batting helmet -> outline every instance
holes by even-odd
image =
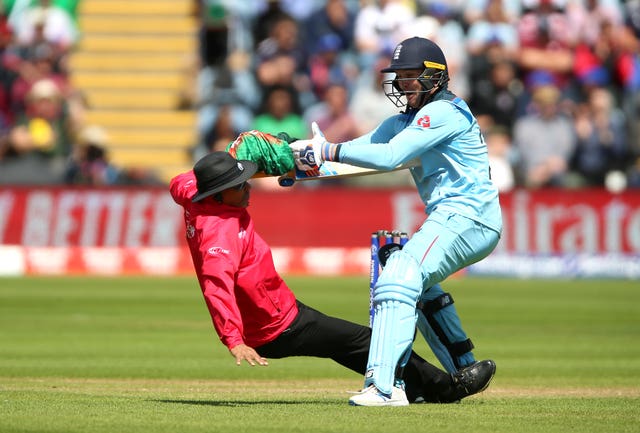
[[[397,45],[393,53],[391,64],[380,71],[384,73],[393,72],[400,70],[418,70],[422,69],[422,73],[418,77],[403,79],[394,78],[390,80],[383,81],[383,88],[387,97],[398,107],[403,107],[406,103],[402,97],[407,93],[400,88],[399,81],[404,80],[412,80],[417,79],[424,89],[418,93],[426,94],[436,87],[441,88],[449,81],[448,69],[446,59],[442,51],[439,46],[429,39],[418,37],[413,37],[403,41]],[[428,102],[425,98],[424,103]]]

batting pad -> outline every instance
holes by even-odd
[[[408,361],[406,357],[411,348],[415,330],[417,316],[415,307],[422,288],[422,279],[419,267],[415,259],[402,251],[398,251],[390,257],[374,289],[373,303],[375,311],[365,384],[365,388],[371,384],[375,385],[382,393],[391,394],[395,379],[396,369]]]
[[[465,366],[472,364],[475,360],[472,351],[473,345],[462,328],[460,319],[450,294],[443,291],[440,285],[436,284],[423,293],[418,304],[418,310],[417,327],[446,371],[452,373]]]
[[[444,345],[435,333],[429,324],[424,314],[418,309],[417,323],[417,327],[419,331],[423,336],[431,349],[445,370],[450,373],[457,371],[453,359]]]

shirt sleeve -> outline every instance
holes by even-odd
[[[238,220],[229,218],[224,226],[206,221],[203,227],[200,253],[203,260],[202,269],[201,288],[216,331],[222,343],[230,349],[243,343],[243,324],[235,293],[235,277],[239,265],[242,247],[236,235],[239,227],[234,227],[229,223]]]
[[[422,108],[411,121],[400,115],[392,117],[384,122],[375,130],[350,142],[342,143],[340,150],[340,162],[382,170],[390,170],[401,164],[408,162],[419,156],[428,150],[449,139],[469,127],[469,122],[463,114],[451,104],[445,101],[437,101]]]

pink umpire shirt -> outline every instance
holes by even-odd
[[[179,175],[171,180],[169,188],[174,201],[183,207],[187,240],[197,277],[215,328],[222,342],[230,349],[243,343],[251,347],[257,347],[273,340],[289,326],[298,313],[295,296],[276,271],[269,246],[255,231],[251,217],[246,209],[217,203],[213,200],[204,200],[192,204],[191,198],[197,191],[194,173],[190,171]]]

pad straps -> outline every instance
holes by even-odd
[[[457,358],[472,350],[474,346],[470,338],[459,342],[451,342],[441,326],[434,316],[439,311],[455,303],[450,293],[445,292],[433,300],[425,302],[418,302],[417,307],[422,311],[433,330],[452,357],[457,369],[461,367],[458,364]]]

